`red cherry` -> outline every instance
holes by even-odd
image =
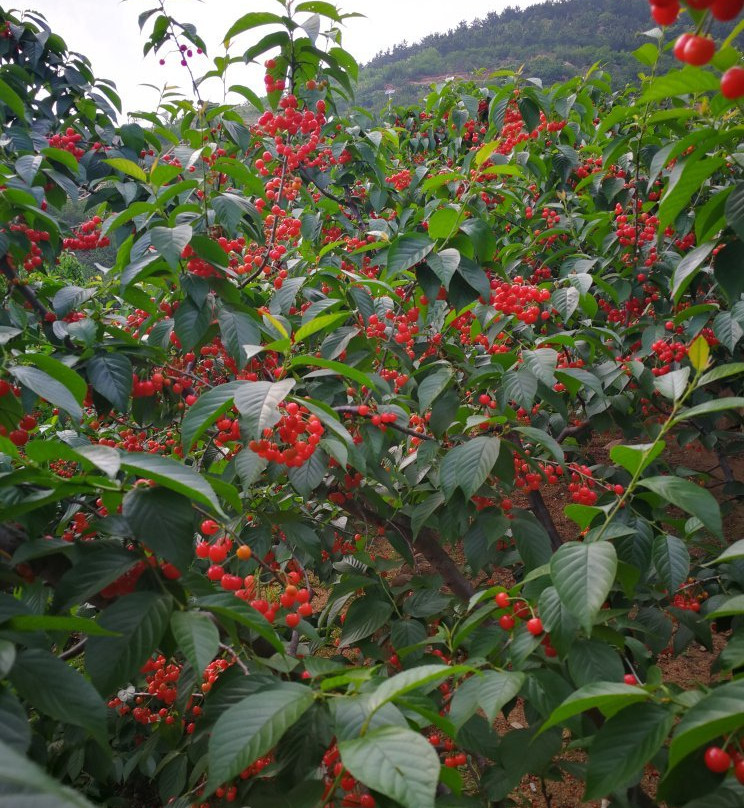
[[[514,628],[515,620],[513,616],[507,614],[499,617],[499,624],[502,629],[506,631],[509,631]]]
[[[302,617],[310,617],[313,613],[313,606],[309,603],[302,603],[298,608],[298,614]]]
[[[206,575],[208,579],[212,581],[220,581],[224,575],[224,570],[221,566],[217,565],[213,565],[208,568]]]
[[[714,40],[707,37],[692,35],[685,45],[683,53],[683,61],[694,66],[701,66],[707,64],[712,58],[715,53],[716,48]]]
[[[713,4],[710,6],[713,17],[720,21],[729,21],[735,18],[741,12],[744,7],[744,0],[714,0]]]
[[[494,599],[499,608],[507,608],[510,602],[510,598],[507,592],[500,592],[495,595]]]
[[[731,757],[726,751],[719,747],[714,746],[707,749],[704,756],[705,764],[709,770],[715,773],[723,773],[727,772],[731,765]]]
[[[721,81],[721,93],[728,99],[737,99],[744,96],[744,67],[739,66],[735,66],[728,69],[723,75]]]
[[[625,674],[624,677],[624,683],[630,685],[636,685],[637,683],[636,677],[632,674]]]
[[[10,432],[8,436],[11,442],[18,447],[24,446],[28,441],[29,437],[28,432],[22,429],[18,429]]]
[[[677,19],[679,12],[679,6],[677,2],[676,4],[663,6],[659,5],[652,5],[650,10],[653,18],[659,25],[665,26],[673,24]]]
[[[543,633],[543,626],[542,622],[540,618],[533,618],[528,620],[526,624],[527,629],[532,635],[537,636]]]
[[[734,774],[737,780],[740,784],[744,785],[744,759],[740,759],[735,765],[734,770]]]
[[[201,524],[200,529],[203,535],[210,536],[216,534],[219,529],[219,526],[217,522],[211,519],[205,519]]]
[[[290,628],[294,629],[299,625],[300,621],[300,615],[296,613],[288,613],[285,618],[286,625]]]

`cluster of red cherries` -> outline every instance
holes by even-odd
[[[306,407],[291,402],[279,405],[279,409],[284,412],[274,430],[269,428],[264,431],[264,437],[260,440],[251,440],[247,446],[250,450],[269,461],[285,465],[289,468],[297,468],[303,466],[314,453],[325,430],[317,416],[310,414]],[[280,443],[271,439],[275,433],[278,435]]]
[[[708,64],[716,53],[716,44],[711,36],[702,33],[702,26],[694,33],[684,33],[676,41],[673,52],[677,59],[691,65],[700,66]],[[735,19],[744,8],[744,0],[683,0],[684,4],[691,9],[705,12],[716,20],[726,22]],[[721,79],[721,91],[724,97],[732,100],[744,97],[744,66],[734,65],[725,71]],[[681,10],[680,0],[649,0],[652,17],[660,25],[666,26],[675,23]]]

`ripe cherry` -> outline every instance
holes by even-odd
[[[682,55],[683,61],[694,66],[701,66],[707,64],[712,58],[715,53],[716,48],[714,40],[708,37],[692,35],[687,42]]]
[[[665,26],[673,24],[676,20],[679,14],[679,7],[678,3],[670,5],[652,5],[650,10],[653,18],[659,25]]]
[[[502,629],[506,631],[509,631],[514,628],[515,623],[515,619],[512,615],[504,614],[499,619],[499,624]]]
[[[526,624],[527,630],[534,636],[539,636],[544,631],[542,622],[540,618],[533,618],[528,620]]]
[[[509,596],[507,592],[500,592],[495,595],[494,599],[496,603],[500,608],[505,608],[509,606],[510,600]]]
[[[628,685],[636,685],[637,683],[636,677],[632,674],[625,674],[624,677],[624,683]]]
[[[217,522],[211,519],[205,519],[201,524],[200,528],[202,535],[210,536],[216,534],[219,529],[219,526]]]
[[[744,759],[740,759],[735,765],[734,770],[734,774],[737,780],[740,784],[744,785]]]
[[[290,628],[295,629],[299,624],[301,619],[299,614],[295,613],[288,613],[285,618],[286,625]]]
[[[704,758],[705,764],[709,770],[715,773],[723,773],[727,772],[731,765],[731,757],[726,751],[719,747],[714,746],[708,748],[705,753]]]
[[[724,97],[733,100],[744,96],[744,67],[740,66],[735,66],[728,69],[723,75],[721,81],[721,91]]]
[[[741,12],[744,7],[744,0],[715,0],[711,6],[711,12],[714,18],[720,21],[729,21],[735,18]]]

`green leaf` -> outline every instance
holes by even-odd
[[[448,451],[442,461],[440,469],[440,484],[447,501],[452,497],[456,488],[460,487],[467,498],[472,497],[486,480],[498,459],[501,443],[497,437],[479,436],[468,441]]]
[[[690,372],[690,367],[684,367],[666,374],[655,379],[654,384],[655,389],[663,396],[673,401],[680,399],[686,390]]]
[[[112,632],[104,629],[91,619],[79,617],[65,616],[24,614],[11,617],[4,626],[14,631],[33,632],[37,631],[54,632],[79,632],[91,635],[112,636]]]
[[[147,176],[142,168],[137,164],[130,160],[123,158],[110,158],[102,160],[115,169],[143,183],[147,183]]]
[[[235,393],[234,400],[236,406],[244,419],[245,433],[244,438],[249,439],[259,439],[263,437],[263,431],[274,426],[281,419],[281,413],[278,408],[279,403],[285,400],[295,385],[294,380],[287,379],[276,383],[262,381],[244,382]]]
[[[722,536],[722,527],[720,509],[713,495],[705,489],[687,480],[676,477],[664,477],[660,476],[641,480],[638,485],[647,488],[677,507],[697,517],[706,528],[718,536]]]
[[[198,599],[199,606],[219,616],[225,620],[231,621],[247,627],[271,644],[280,655],[285,653],[284,645],[270,623],[257,611],[231,593],[221,593],[214,595],[209,595]]]
[[[387,703],[411,691],[427,685],[434,686],[462,672],[472,670],[466,666],[451,667],[447,665],[433,664],[424,665],[403,671],[387,679],[370,694],[368,700],[368,708],[370,713],[374,712]]]
[[[726,200],[725,211],[726,221],[742,240],[744,237],[744,182],[738,182]]]
[[[551,576],[562,603],[571,614],[577,618],[587,633],[591,633],[592,624],[611,589],[617,569],[617,557],[614,546],[606,542],[591,543],[569,542],[558,549],[551,560]]]
[[[172,614],[170,625],[171,630],[180,650],[189,662],[197,674],[201,674],[213,659],[219,650],[220,637],[218,628],[206,613],[193,611],[178,611]]]
[[[234,22],[224,37],[224,41],[230,40],[237,35],[251,29],[269,24],[277,24],[284,25],[283,19],[278,15],[268,12],[249,12]]]
[[[82,418],[82,408],[74,390],[68,386],[66,375],[61,374],[65,382],[36,367],[24,366],[16,366],[8,369],[17,381],[51,404],[65,410],[73,420],[78,421]],[[80,377],[68,368],[64,368],[70,373],[81,381]]]
[[[613,462],[621,466],[625,469],[632,475],[644,470],[665,450],[666,444],[662,439],[653,444],[641,444],[629,446],[625,445],[615,445],[610,451],[610,457]]]
[[[560,464],[564,463],[565,457],[564,453],[561,447],[553,437],[543,430],[532,427],[518,427],[514,430],[523,435],[530,441],[542,445]]]
[[[367,387],[371,389],[377,389],[377,386],[371,377],[355,368],[340,362],[319,357],[313,356],[295,356],[289,363],[290,368],[301,366],[315,366],[319,368],[324,368]]]
[[[714,266],[714,275],[717,282],[724,292],[732,305],[736,303],[744,292],[744,273],[741,272],[741,268],[744,263],[744,242],[738,240],[725,245],[716,256]],[[741,229],[744,230],[744,222]]]
[[[654,540],[652,548],[652,560],[662,582],[670,592],[675,592],[688,576],[690,568],[690,557],[685,543],[677,537],[666,535],[658,535]]]
[[[26,753],[31,743],[31,728],[26,711],[17,697],[9,687],[3,686],[0,690],[0,741],[20,753]],[[0,760],[2,760],[2,753],[0,753]],[[2,779],[0,774],[0,784]]]
[[[234,381],[219,385],[200,394],[197,400],[186,412],[181,425],[181,436],[182,446],[188,451],[209,426],[215,422],[232,407],[235,394],[245,382]]]
[[[711,369],[702,376],[699,381],[698,386],[703,386],[712,382],[738,375],[744,374],[744,362],[736,362],[718,366]]]
[[[131,362],[125,354],[112,352],[93,356],[89,361],[86,368],[87,377],[93,389],[111,403],[114,408],[121,412],[127,412],[132,388],[132,367]]]
[[[739,679],[718,687],[695,704],[686,714],[676,728],[669,750],[669,768],[675,768],[686,756],[699,747],[722,735],[739,730],[744,724],[744,712],[741,707],[744,702],[744,679]]]
[[[711,253],[715,246],[715,242],[709,242],[698,247],[683,257],[676,266],[672,279],[671,290],[674,301],[677,304],[701,266]]]
[[[107,744],[106,720],[108,712],[105,703],[90,683],[77,670],[46,650],[34,648],[22,651],[18,654],[9,678],[19,696],[41,712],[59,721],[85,728],[102,746]],[[105,639],[90,637],[88,643]]]
[[[480,675],[476,674],[459,685],[452,700],[449,717],[458,729],[481,708],[492,724],[499,713],[506,704],[517,696],[526,681],[526,675],[521,672],[497,671],[485,671]]]
[[[285,733],[313,705],[314,697],[310,688],[294,683],[282,683],[274,688],[251,695],[228,708],[220,717],[211,732],[208,751],[208,780],[205,790],[205,796],[213,793],[218,786],[235,778],[238,774],[264,754],[273,749]]]
[[[24,102],[18,94],[4,80],[0,79],[0,101],[10,108],[16,117],[21,121],[25,121],[26,113]]]
[[[103,611],[98,619],[99,625],[120,635],[115,637],[89,637],[85,657],[86,667],[96,688],[104,695],[109,695],[118,687],[128,682],[139,673],[141,667],[157,648],[168,625],[173,604],[172,597],[143,591],[121,597]]]
[[[369,733],[363,737],[339,742],[339,749],[343,764],[354,777],[367,787],[384,795],[405,808],[434,808],[440,765],[437,753],[428,741],[419,733],[398,727],[390,726]]]
[[[371,597],[363,597],[353,601],[346,613],[340,643],[340,647],[350,646],[369,636],[386,624],[392,614],[393,608],[389,602],[375,599]]]
[[[203,340],[212,322],[212,312],[211,305],[207,302],[199,307],[191,298],[186,298],[179,306],[174,315],[174,330],[184,350],[192,350]]]
[[[606,715],[614,714],[625,707],[636,702],[647,701],[651,695],[645,690],[639,687],[616,682],[595,682],[578,689],[562,702],[552,713],[540,730],[542,732],[552,727],[565,722],[570,718],[582,712],[592,709],[598,709]]]
[[[417,391],[417,395],[419,403],[419,411],[423,412],[427,410],[441,393],[446,389],[453,376],[453,371],[450,365],[438,367],[434,372],[426,376],[419,384]]]
[[[39,766],[0,739],[0,791],[2,801],[5,805],[32,808],[94,808],[93,804],[80,794],[51,777]]]
[[[725,165],[725,159],[716,157],[708,157],[704,159],[694,156],[677,164],[671,173],[668,187],[659,205],[659,228],[664,229],[673,223],[677,217],[688,204],[694,193],[698,193],[708,178]],[[675,302],[678,302],[677,294],[675,294]],[[705,74],[713,78],[712,74]],[[678,288],[676,293],[681,293]]]
[[[387,280],[393,279],[403,272],[413,267],[425,258],[433,249],[435,245],[428,237],[420,234],[409,234],[400,237],[393,242],[388,250],[387,271]]]
[[[153,248],[164,258],[171,267],[178,268],[184,248],[190,243],[193,233],[191,226],[186,223],[172,228],[166,227],[153,227],[149,232]]]
[[[310,336],[318,332],[326,329],[330,329],[344,322],[349,316],[349,312],[339,312],[315,317],[300,327],[294,335],[294,343],[298,344],[302,342]]]
[[[427,232],[430,237],[436,239],[447,239],[456,232],[461,213],[458,209],[446,207],[435,211],[429,220],[429,224]]]
[[[134,537],[152,551],[177,567],[182,573],[189,569],[194,557],[194,511],[190,499],[165,488],[157,487],[135,488],[128,492],[124,498],[121,511],[134,532]]]
[[[414,540],[416,538],[429,517],[446,501],[443,492],[437,491],[415,506],[411,513],[411,528]]]
[[[653,101],[666,100],[674,96],[684,96],[704,92],[718,92],[720,85],[719,79],[711,73],[696,67],[687,66],[680,70],[671,70],[653,81],[640,99],[641,104]]]
[[[744,539],[742,539],[737,541],[721,553],[712,563],[721,563],[733,559],[744,557]]]
[[[715,318],[713,324],[713,332],[716,337],[729,352],[733,353],[736,346],[744,334],[744,328],[737,318],[736,319],[730,311],[721,311]]]
[[[504,376],[502,382],[501,395],[502,401],[506,404],[512,402],[516,402],[519,406],[529,410],[534,402],[538,387],[538,380],[530,371],[525,368],[517,370],[509,370]]]
[[[670,705],[654,704],[634,704],[613,716],[600,729],[591,745],[584,800],[595,800],[605,796],[620,787],[640,779],[643,767],[661,748],[674,723],[675,714]]]
[[[16,648],[14,644],[8,640],[2,639],[0,637],[0,679],[4,679],[12,668],[16,658]]]
[[[122,451],[120,455],[122,460],[121,467],[126,471],[150,479],[163,486],[214,509],[217,513],[222,513],[219,502],[214,491],[203,476],[192,468],[171,458],[144,453],[131,453]]]
[[[458,250],[451,248],[435,253],[429,254],[427,261],[428,265],[440,281],[443,287],[448,290],[452,279],[456,272],[461,262],[461,256]]]
[[[701,334],[692,343],[688,351],[688,357],[694,369],[699,372],[705,369],[708,363],[710,355],[710,347],[706,339]]]
[[[706,614],[706,619],[714,620],[720,617],[724,617],[740,615],[744,614],[744,595],[737,595],[726,599],[721,603],[712,611]]]
[[[245,345],[258,345],[260,341],[260,330],[256,321],[247,313],[231,309],[223,305],[218,308],[218,320],[222,341],[231,357],[242,366],[246,359]]]
[[[260,478],[262,473],[267,468],[268,461],[250,450],[245,448],[237,454],[234,461],[237,473],[238,473],[243,490],[246,491]]]

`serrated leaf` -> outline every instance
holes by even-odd
[[[666,535],[657,535],[654,540],[652,548],[652,560],[662,582],[670,592],[675,592],[688,577],[690,568],[690,557],[685,543],[677,537]]]
[[[172,227],[152,227],[149,232],[152,246],[167,262],[172,268],[178,268],[182,252],[189,243],[193,235],[192,227],[186,223]]]
[[[744,678],[722,685],[696,703],[686,714],[676,728],[669,750],[669,768],[675,768],[688,754],[717,737],[737,730],[744,726],[744,712],[741,707],[744,702]]]
[[[210,426],[232,407],[235,394],[245,382],[233,381],[215,387],[202,393],[194,404],[190,406],[185,415],[181,427],[181,439],[184,449],[189,450],[195,442],[204,432]]]
[[[125,354],[112,352],[92,356],[86,367],[86,374],[93,389],[110,402],[112,406],[120,412],[127,412],[132,388],[132,363]]]
[[[10,372],[18,382],[26,387],[51,404],[65,410],[73,420],[78,421],[82,418],[82,409],[76,396],[68,386],[39,368],[27,366],[18,366],[9,368]]]
[[[369,695],[367,704],[370,713],[374,712],[385,704],[413,690],[426,686],[433,686],[461,673],[471,670],[468,666],[451,666],[436,664],[419,666],[399,673],[389,678],[380,685]]]
[[[453,369],[448,365],[439,367],[433,372],[426,376],[419,384],[417,391],[417,395],[419,403],[419,411],[423,412],[427,410],[438,396],[446,389],[453,376]]]
[[[449,719],[459,728],[479,709],[481,709],[492,724],[502,708],[518,694],[526,680],[526,675],[521,672],[499,671],[485,671],[480,675],[476,674],[458,686],[451,703]]]
[[[393,611],[393,607],[389,602],[375,599],[371,597],[363,597],[353,601],[346,613],[340,643],[340,647],[350,646],[368,637],[387,623]]]
[[[99,692],[108,695],[139,673],[141,667],[157,647],[168,625],[173,604],[172,597],[149,592],[135,592],[120,598],[102,612],[98,620],[99,625],[119,635],[114,637],[89,637],[85,657],[86,668]]]
[[[418,234],[409,234],[400,237],[393,242],[388,250],[387,269],[387,276],[388,280],[396,277],[401,273],[413,267],[425,258],[434,249],[434,242],[424,235]]]
[[[573,616],[577,618],[587,633],[591,632],[592,624],[611,589],[614,582],[617,568],[617,557],[614,546],[606,542],[589,543],[569,542],[560,547],[553,556],[550,567],[553,583],[561,599],[562,603]]]
[[[273,749],[285,733],[313,705],[314,697],[310,688],[294,683],[282,683],[275,688],[248,696],[226,710],[217,721],[210,735],[208,753],[209,762],[208,769],[209,775],[204,795],[212,794],[218,786],[231,780],[261,756]]]
[[[128,492],[124,498],[122,506],[122,513],[133,530],[135,538],[160,557],[165,558],[183,573],[188,570],[193,560],[194,545],[195,515],[190,499],[167,489],[158,487],[152,488],[135,488]]]
[[[180,650],[189,662],[197,674],[203,672],[218,652],[220,640],[219,631],[212,619],[205,613],[193,611],[178,611],[173,613],[170,623],[171,630]]]
[[[220,514],[222,513],[221,507],[214,491],[205,478],[192,468],[171,458],[144,453],[120,452],[121,466],[124,470],[152,480],[163,486],[212,508]]]
[[[677,304],[701,266],[711,253],[715,246],[714,242],[701,245],[683,257],[676,266],[672,279],[671,289],[673,299]]]
[[[722,536],[722,526],[720,509],[713,495],[705,489],[687,480],[676,477],[664,477],[660,476],[641,480],[638,485],[647,488],[677,507],[697,517],[706,528],[718,536]]]
[[[9,806],[17,806],[24,808],[94,808],[93,804],[80,794],[51,777],[39,766],[0,739],[0,787],[1,801]]]
[[[147,183],[147,176],[142,168],[136,163],[125,158],[110,158],[102,160],[115,169],[143,183]]]
[[[654,380],[654,387],[663,396],[673,401],[677,401],[685,392],[690,373],[690,367],[685,367],[658,377]]]
[[[610,452],[610,457],[613,462],[621,466],[628,471],[631,475],[635,475],[639,471],[645,470],[666,448],[666,444],[662,439],[653,444],[621,445],[613,446]]]
[[[435,211],[429,220],[427,232],[430,237],[436,239],[447,239],[456,233],[458,224],[461,214],[459,210],[449,207],[445,207]]]
[[[624,709],[609,719],[600,729],[595,737],[590,750],[584,799],[593,800],[600,798],[627,784],[636,775],[640,778],[644,766],[661,748],[675,721],[675,711],[667,704],[634,704]]]
[[[559,724],[580,713],[595,708],[607,715],[615,714],[624,707],[634,703],[649,700],[650,694],[645,690],[639,687],[616,682],[596,682],[580,688],[563,701],[551,714],[545,724],[540,728],[541,732]]]
[[[354,777],[367,787],[379,792],[405,808],[433,808],[440,768],[439,757],[431,745],[422,735],[411,730],[398,727],[384,727],[367,734],[361,738],[339,742],[339,749],[343,764]]]
[[[279,403],[285,400],[295,385],[295,380],[288,379],[276,383],[261,381],[243,383],[234,396],[235,405],[243,417],[248,439],[259,439],[263,437],[263,431],[274,426],[281,419],[281,413],[278,408]]]
[[[106,744],[106,727],[107,709],[105,703],[90,683],[76,670],[46,650],[35,648],[19,652],[9,678],[19,696],[41,712],[61,722],[83,727],[102,745]],[[89,642],[102,639],[90,637]]]
[[[442,461],[440,468],[440,484],[447,501],[451,498],[455,490],[458,486],[468,498],[472,497],[486,480],[498,459],[501,443],[497,437],[479,436],[468,441],[448,451]]]

